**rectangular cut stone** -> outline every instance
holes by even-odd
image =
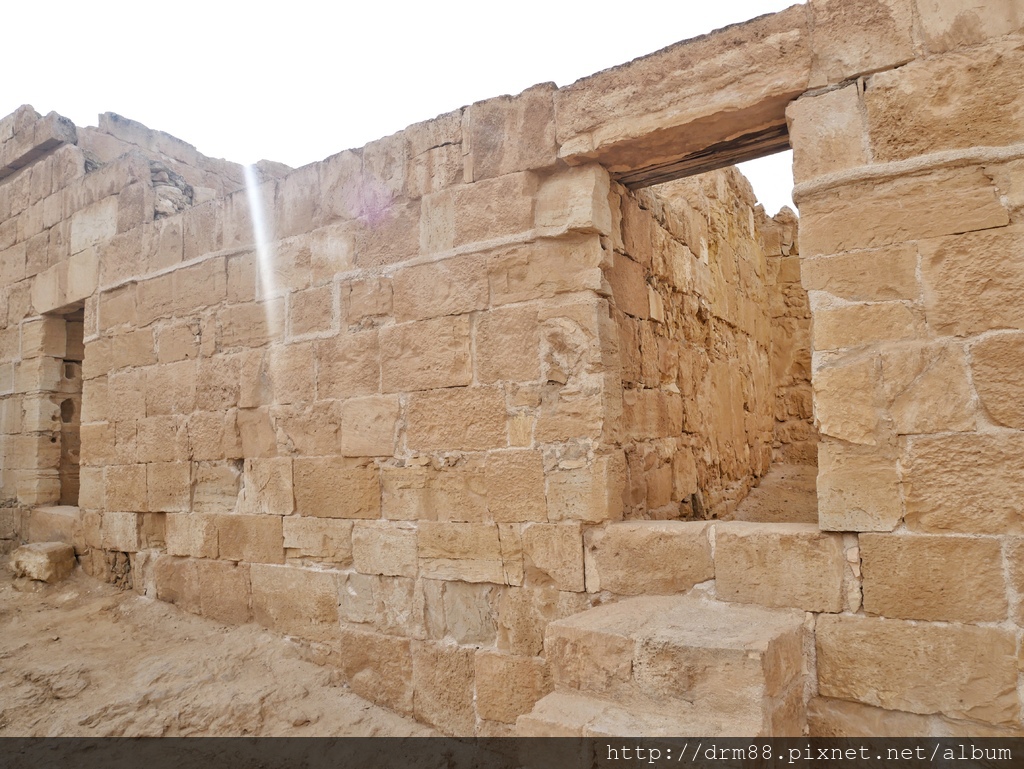
[[[901,300],[914,301],[919,298],[920,290],[916,274],[918,257],[917,248],[915,244],[901,244],[878,249],[873,249],[835,256],[804,259],[800,261],[800,274],[804,288],[813,291],[821,291],[842,299],[852,301],[886,301]]]
[[[250,565],[253,616],[256,622],[276,631],[314,640],[331,636],[338,623],[338,601],[336,577],[335,572],[317,571],[289,566],[277,566],[255,563]]]
[[[431,724],[448,734],[462,735],[475,733],[476,717],[474,709],[474,650],[457,646],[426,641],[416,641],[412,643],[413,687],[417,695],[414,699],[414,714],[418,720]]]
[[[1016,227],[994,232],[972,233],[921,243],[921,271],[926,318],[937,333],[944,335],[968,336],[996,329],[1024,329],[1024,309],[1018,299],[1024,288],[1024,265],[1018,255],[1024,244],[1024,231]]]
[[[300,515],[330,518],[380,518],[380,483],[378,471],[374,465],[363,466],[353,460],[337,457],[298,457],[293,462],[293,479],[295,499],[295,509]]]
[[[166,549],[169,555],[212,559],[218,557],[218,539],[217,522],[215,516],[196,513],[171,513],[166,516],[165,525]]]
[[[199,601],[201,613],[205,616],[229,624],[243,624],[251,620],[252,614],[251,607],[250,568],[248,564],[202,559],[198,559],[196,563],[199,591]]]
[[[292,459],[288,457],[246,459],[245,461],[238,507],[240,513],[255,514],[290,515],[295,508],[293,492],[293,472]]]
[[[246,515],[226,514],[213,516],[216,521],[219,557],[224,560],[279,564],[284,562],[282,517],[274,515]]]
[[[902,242],[1004,226],[1009,223],[1009,214],[1000,202],[999,192],[981,168],[977,167],[939,169],[887,180],[868,180],[809,195],[800,201],[801,215],[800,251],[802,256],[816,256],[863,248],[879,247]]]
[[[548,486],[547,492],[548,516],[551,521],[575,519],[590,522],[598,522],[621,519],[623,512],[622,494],[625,485],[626,465],[622,453],[595,457],[592,463],[582,468],[564,469],[550,473],[547,478]]]
[[[352,530],[352,549],[355,568],[359,573],[412,577],[417,576],[417,568],[418,532],[412,525],[399,522],[383,521],[358,521]]]
[[[991,42],[969,52],[961,51],[911,62],[904,67],[872,75],[863,96],[874,162],[898,160],[939,151],[984,146],[1001,146],[1018,143],[1022,137],[1019,127],[1024,121],[1024,97],[1016,86],[1015,72],[1024,68],[1024,46],[1018,38]],[[989,18],[997,16],[999,11],[987,8],[981,16]],[[963,8],[960,20],[963,24],[974,9]],[[920,0],[920,5],[931,5],[944,0]],[[1018,5],[1018,13],[1024,23],[1024,13]]]
[[[586,585],[588,592],[608,591],[620,595],[667,594],[687,592],[694,585],[714,578],[714,567],[708,533],[709,525],[702,522],[655,521],[637,521],[611,524],[602,529],[595,528],[587,530],[585,539]]]
[[[488,288],[485,256],[478,254],[470,254],[407,267],[396,272],[392,280],[394,316],[397,322],[426,319],[450,315],[458,315],[485,309],[488,304]]]
[[[506,309],[498,308],[479,315],[475,321],[475,360],[477,380],[486,384],[499,381],[530,382],[536,381],[540,375],[540,341],[541,331],[536,306],[526,305]]]
[[[955,434],[931,436],[914,436],[908,439],[902,465],[907,527],[913,531],[940,534],[954,532],[980,534],[1018,534],[1024,531],[1024,519],[1018,500],[1024,491],[1024,478],[1019,470],[1019,459],[1024,451],[1024,436],[1018,432],[1002,431],[992,434]]]
[[[479,180],[519,171],[545,167],[554,164],[557,160],[553,99],[557,89],[549,83],[532,87],[515,96],[502,96],[475,103],[467,110],[464,129],[470,154],[471,179]]]
[[[381,353],[383,392],[402,392],[468,385],[472,383],[470,324],[468,316],[440,318],[384,327],[381,332]]]
[[[399,419],[400,405],[398,396],[367,396],[367,397],[347,399],[342,405],[341,414],[341,452],[347,456],[367,457],[378,456],[390,456],[395,452],[397,427]]]
[[[480,718],[513,725],[519,716],[529,712],[540,698],[551,691],[552,685],[546,663],[542,658],[518,656],[482,649],[475,654],[475,684],[477,695],[477,712]]]
[[[841,536],[822,532],[816,524],[784,523],[753,523],[736,521],[715,524],[715,567],[716,595],[721,600],[775,607],[790,607],[816,612],[840,612],[843,607],[846,560]]]
[[[879,0],[863,3],[848,3],[841,0],[811,0],[810,5],[813,17],[812,42],[815,56],[811,76],[811,84],[817,86],[848,81],[859,75],[898,66],[913,59],[915,55],[913,33],[914,14],[912,0]]]
[[[419,524],[419,545],[420,573],[427,578],[505,584],[506,580],[498,526],[494,524],[432,522],[424,521]]]
[[[405,714],[413,713],[413,674],[409,639],[346,628],[341,628],[338,632],[339,640],[331,644],[331,652],[326,661],[330,665],[340,668],[354,692],[371,701]]]
[[[1002,554],[999,540],[951,536],[890,535],[864,533],[859,538],[863,584],[864,608],[867,613],[893,618],[956,622],[999,622],[1007,617],[1006,583],[1003,574]]]
[[[937,713],[991,723],[1016,724],[1020,710],[1016,690],[1016,643],[1012,634],[1000,628],[916,623],[902,620],[833,615],[821,615],[816,624],[818,685],[821,695],[860,702],[878,707],[924,714]],[[942,686],[921,685],[933,680],[940,670]]]
[[[283,519],[284,548],[299,557],[328,561],[339,566],[348,566],[352,564],[352,537],[353,521],[289,516]]]
[[[972,346],[971,350],[972,378],[976,391],[990,419],[1003,426],[1024,430],[1024,383],[1018,375],[1019,371],[1024,370],[1024,333],[1008,333],[989,337]]]
[[[818,459],[818,516],[820,528],[825,531],[892,531],[903,516],[897,460],[875,447],[857,447],[837,442],[829,441],[819,444]]]
[[[340,398],[378,392],[380,388],[380,352],[377,330],[343,333],[335,337],[317,342],[315,346],[315,354],[318,361],[317,396],[321,398]]]
[[[415,450],[476,450],[505,447],[507,443],[505,401],[501,391],[494,387],[468,387],[434,390],[414,393],[409,397],[407,411],[406,441],[409,448]]]

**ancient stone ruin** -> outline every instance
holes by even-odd
[[[454,735],[685,735],[1022,734],[1018,649],[1024,635],[1024,1],[814,0],[680,44],[562,88],[549,85],[481,102],[297,170],[266,162],[246,170],[111,113],[87,129],[25,106],[0,122],[0,535],[8,551],[21,542],[67,541],[87,573],[226,623],[255,622],[302,640],[309,656],[342,672],[355,692]],[[792,146],[799,213],[767,217],[732,164]]]

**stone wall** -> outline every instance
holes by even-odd
[[[612,314],[618,328],[623,390],[622,437],[627,463],[626,518],[727,518],[755,481],[767,471],[772,455],[774,396],[772,311],[786,302],[781,293],[774,302],[768,287],[769,263],[766,240],[779,248],[778,225],[765,217],[746,181],[734,170],[718,171],[633,193],[619,186],[616,216],[621,222],[621,240],[616,241],[613,268],[608,272],[612,290]]]

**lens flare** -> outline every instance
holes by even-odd
[[[272,300],[277,294],[274,270],[274,250],[267,233],[266,213],[263,206],[260,185],[256,170],[252,165],[245,165],[244,172],[247,199],[251,215],[254,242],[257,256],[257,266],[262,300],[264,305],[268,335],[272,337],[280,337],[282,332],[281,321],[278,314],[274,312],[274,304]]]

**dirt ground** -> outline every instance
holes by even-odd
[[[254,626],[232,627],[179,611],[174,606],[113,588],[76,571],[67,581],[54,586],[14,579],[4,558],[0,558],[0,736],[429,736],[436,733],[414,721],[380,708],[348,691],[336,671],[303,660],[296,644]]]

